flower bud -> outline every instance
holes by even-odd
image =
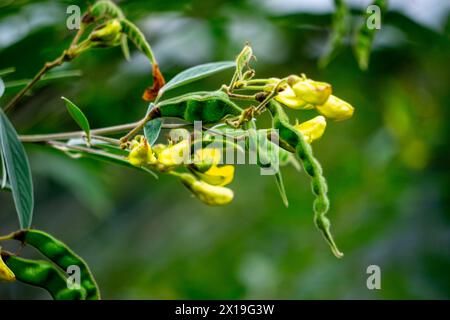
[[[224,187],[216,186],[211,185],[203,181],[197,179],[193,176],[189,174],[181,174],[180,178],[183,183],[193,194],[206,204],[214,206],[220,205],[224,205],[229,203],[233,200],[234,194],[232,190]]]
[[[0,256],[0,282],[12,282],[16,279],[14,274],[9,268],[3,261],[1,255]]]
[[[131,150],[128,156],[128,161],[133,165],[138,167],[143,166],[147,164],[154,164],[156,161],[156,159],[149,144],[148,143],[146,138],[142,136],[137,136],[131,143]]]
[[[104,26],[94,30],[90,35],[89,38],[90,41],[99,46],[115,46],[120,44],[121,38],[121,32],[122,28],[120,22],[116,20],[111,20],[107,22]]]
[[[190,144],[188,140],[182,140],[182,141],[174,145],[168,147],[161,151],[158,156],[158,162],[163,166],[168,167],[172,167],[176,166],[189,162]]]
[[[296,96],[296,95],[289,85],[281,92],[277,95],[275,96],[275,100],[292,109],[299,110],[304,110],[311,109],[314,107],[313,106],[302,99]]]
[[[332,88],[330,84],[323,82],[319,82],[308,79],[304,79],[297,82],[292,85],[292,89],[297,97],[309,103],[316,105],[320,105],[325,103],[330,96],[332,92]]]
[[[335,96],[331,95],[324,105],[316,106],[316,110],[326,117],[338,121],[345,120],[351,118],[355,109],[348,103],[340,99]]]
[[[316,140],[320,138],[324,134],[326,126],[326,119],[322,116],[318,116],[316,117],[300,124],[295,125],[294,128],[300,131],[302,134],[304,138],[307,143],[311,143]]]

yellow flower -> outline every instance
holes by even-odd
[[[234,172],[235,170],[233,165],[227,165],[219,167],[214,165],[210,169],[203,173],[201,172],[194,171],[194,174],[204,181],[211,185],[220,186],[224,186],[232,182],[234,177]]]
[[[319,112],[327,118],[339,121],[348,119],[352,117],[354,109],[350,104],[340,99],[333,95],[331,95],[324,105],[316,106],[316,108]]]
[[[193,176],[189,174],[180,174],[181,181],[188,187],[193,194],[206,204],[214,206],[223,205],[230,203],[233,199],[234,195],[233,191],[231,189],[219,186],[214,186],[200,180],[198,180]]]
[[[330,96],[332,92],[332,87],[330,84],[323,82],[319,82],[309,79],[301,79],[291,85],[292,89],[295,94],[297,98],[301,99],[308,103],[316,105],[320,105],[325,103]]]
[[[286,88],[275,96],[275,100],[279,102],[292,109],[299,110],[305,110],[314,108],[314,106],[308,103],[304,100],[298,97],[289,85]]]
[[[194,156],[193,166],[191,168],[193,173],[202,180],[212,185],[223,186],[231,183],[234,177],[234,169],[233,165],[217,166],[220,162],[221,158],[221,150],[217,148],[205,148],[197,151]]]
[[[169,146],[160,152],[158,156],[158,163],[166,167],[172,167],[180,165],[184,163],[188,162],[189,158],[190,150],[190,144],[188,140],[184,140],[174,145]]]
[[[14,279],[16,279],[14,274],[9,268],[3,261],[1,255],[0,256],[0,282],[11,282],[16,280]]]
[[[156,161],[156,159],[149,144],[148,143],[146,138],[142,136],[137,136],[131,143],[131,150],[128,156],[128,160],[132,165],[137,166],[142,166],[148,164],[154,164]]]
[[[300,124],[295,125],[294,127],[301,132],[307,143],[311,143],[316,140],[320,138],[324,134],[326,126],[326,119],[322,116],[318,116],[316,117]]]

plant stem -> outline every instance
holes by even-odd
[[[16,235],[16,232],[13,232],[9,234],[4,236],[0,236],[0,241],[2,241],[13,240],[15,235]]]
[[[151,111],[147,113],[145,117],[140,121],[137,124],[133,129],[120,139],[120,141],[122,144],[126,143],[129,139],[136,135],[145,125],[149,121],[159,117],[160,116],[160,112],[159,107],[154,107]]]
[[[85,137],[85,131],[75,131],[71,132],[48,134],[26,135],[22,135],[19,137],[22,142],[30,143],[35,142],[43,142],[51,140],[62,140],[76,138],[80,138]],[[101,140],[102,138],[105,142],[109,138],[101,136],[102,135],[114,134],[128,131],[136,127],[140,122],[132,123],[114,126],[96,129],[91,130],[91,138]],[[175,123],[171,124],[163,124],[162,127],[164,129],[173,129],[180,128],[193,125],[190,123]],[[112,140],[117,141],[117,139],[112,139]]]
[[[119,160],[123,160],[124,158],[119,156],[113,155],[109,153],[104,152],[100,150],[90,148],[81,146],[69,145],[56,141],[47,141],[46,143],[49,145],[61,150],[64,151],[64,149],[68,149],[78,151],[80,151],[96,155],[110,157],[108,158],[113,158]]]
[[[43,77],[45,73],[57,66],[58,66],[71,59],[68,51],[64,51],[62,55],[53,61],[45,63],[41,70],[37,73],[33,79],[10,101],[4,109],[5,113],[6,112],[10,111],[29,90]]]
[[[49,134],[27,135],[22,135],[19,137],[22,142],[40,142],[52,140],[62,140],[81,137],[85,136],[85,131],[75,131],[73,132],[59,133]],[[133,128],[139,123],[137,122],[135,123],[126,124],[96,129],[91,130],[91,135],[99,135],[112,134],[117,133],[124,132]]]
[[[252,90],[259,91],[263,91],[265,87],[266,86],[246,86],[246,85],[241,88],[236,88],[233,90],[237,91]]]

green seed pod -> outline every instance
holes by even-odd
[[[67,286],[67,280],[64,274],[49,262],[38,260],[37,261],[25,259],[2,252],[2,257],[5,261],[6,265],[13,271],[18,281],[46,289],[55,300],[84,300],[86,297],[86,290],[82,287],[79,289],[69,289]]]
[[[180,118],[190,122],[197,121],[201,121],[206,124],[218,122],[227,116],[235,116],[239,115],[244,111],[235,104],[234,104],[224,92],[220,91],[214,91],[212,92],[202,92],[192,93],[158,103],[156,107],[152,110],[153,114],[153,117],[171,117]]]
[[[356,33],[356,37],[353,48],[359,65],[360,69],[365,70],[368,68],[370,53],[372,46],[373,41],[377,30],[374,26],[370,25],[368,20],[372,18],[373,12],[369,10],[367,10],[358,32]],[[380,14],[383,15],[387,11],[388,1],[386,0],[374,0],[373,3],[374,8],[379,8]]]
[[[102,17],[117,18],[123,18],[124,16],[123,12],[122,11],[114,2],[107,0],[100,0],[102,1],[97,1],[90,9],[89,11],[90,15],[97,19],[104,18]]]
[[[156,64],[156,60],[151,49],[151,48],[144,35],[139,29],[136,25],[125,19],[120,19],[121,28],[122,32],[134,43],[136,47],[148,57],[152,64]]]
[[[349,10],[344,0],[334,0],[335,10],[333,17],[332,28],[332,32],[329,39],[328,47],[324,55],[320,58],[319,65],[324,68],[341,50],[343,47],[345,37],[348,32],[348,25],[347,20],[349,17]]]
[[[71,266],[78,266],[80,269],[81,287],[85,289],[87,294],[86,299],[91,300],[96,300],[100,299],[100,292],[93,276],[85,261],[77,255],[63,243],[43,231],[29,229],[18,231],[14,236],[15,239],[21,241],[34,247],[63,270],[66,271]]]
[[[316,196],[313,207],[314,211],[314,220],[316,225],[323,235],[329,244],[334,255],[339,258],[343,256],[337,247],[331,234],[329,221],[325,216],[329,207],[329,201],[327,195],[327,186],[325,178],[322,175],[322,169],[318,161],[314,158],[311,147],[305,140],[302,134],[289,123],[289,120],[282,107],[278,102],[273,100],[269,103],[268,108],[272,115],[273,119],[273,128],[278,129],[280,140],[284,141],[279,146],[283,147],[283,143],[287,144],[291,147],[286,149],[294,148],[298,157],[302,162],[306,172],[311,178],[313,191]]]

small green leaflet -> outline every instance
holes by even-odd
[[[217,73],[221,71],[235,67],[235,61],[223,61],[221,62],[217,62],[202,64],[185,70],[181,72],[174,77],[168,82],[164,86],[160,91],[160,95],[170,90],[184,85]]]
[[[150,145],[151,146],[153,146],[159,136],[159,135],[161,131],[162,123],[161,119],[157,118],[146,123],[144,127],[144,134],[147,141]],[[149,113],[154,107],[154,103],[150,103],[148,110]]]
[[[61,98],[65,101],[65,102],[69,113],[77,124],[78,124],[83,131],[85,131],[88,143],[90,142],[90,126],[88,120],[80,108],[79,108],[72,102],[68,99],[64,97]]]
[[[33,212],[34,202],[33,187],[29,162],[23,146],[19,139],[16,131],[2,110],[0,108],[0,143],[3,159],[5,163],[8,178],[20,224],[20,228],[29,228],[31,225]]]

